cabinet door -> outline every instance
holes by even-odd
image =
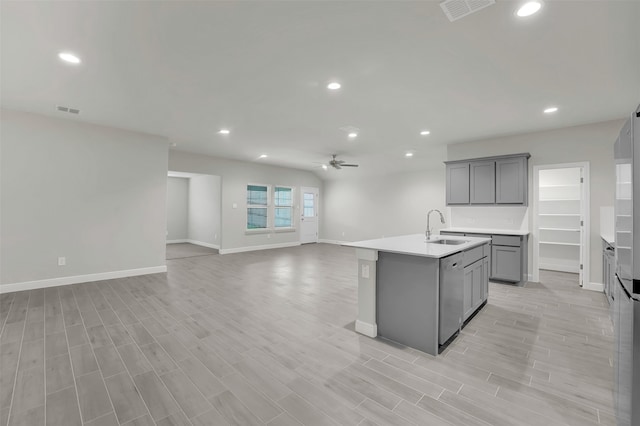
[[[474,276],[473,271],[473,264],[464,268],[464,276],[463,299],[463,320],[467,319],[473,311],[473,280]]]
[[[446,165],[446,201],[447,205],[454,204],[469,204],[469,163],[455,163]]]
[[[483,299],[483,294],[484,286],[483,282],[484,274],[484,265],[483,260],[480,260],[474,264],[473,273],[472,304],[474,312],[482,303]]]
[[[484,161],[480,162],[470,162],[470,204],[493,204],[496,202],[495,193],[495,161]]]
[[[496,189],[495,196],[497,204],[527,204],[527,159],[524,157],[517,157],[513,158],[499,159],[495,161],[496,185]]]
[[[491,266],[492,278],[507,281],[518,282],[522,279],[521,274],[521,247],[498,246],[494,245],[492,247]]]
[[[489,280],[490,266],[489,257],[485,257],[482,262],[483,263],[482,278],[482,287],[481,304],[488,299],[488,284]]]

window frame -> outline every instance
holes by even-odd
[[[272,205],[273,217],[273,223],[272,227],[275,233],[282,232],[292,232],[296,230],[295,221],[296,192],[295,187],[287,185],[273,185],[273,201]],[[276,213],[275,213],[277,208],[283,208],[285,207],[289,208],[291,212],[291,219],[290,226],[284,227],[276,227],[275,223]],[[276,189],[278,188],[289,189],[291,192],[291,204],[288,206],[276,206]]]
[[[270,211],[272,200],[272,189],[271,185],[262,183],[247,183],[245,186],[245,234],[260,234],[267,233],[271,232]],[[264,228],[249,228],[249,208],[264,208],[266,212],[266,224]],[[254,204],[249,204],[247,197],[250,186],[262,187],[266,187],[266,191],[267,197],[266,205]]]

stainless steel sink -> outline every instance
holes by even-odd
[[[468,242],[469,241],[459,240],[453,240],[441,239],[439,240],[429,240],[426,242],[431,244],[452,245],[458,245],[463,244]]]

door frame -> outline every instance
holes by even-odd
[[[299,217],[300,241],[301,244],[307,244],[312,242],[303,242],[303,225],[302,220],[304,212],[304,192],[313,192],[316,196],[315,204],[316,222],[316,238],[314,242],[317,243],[319,240],[319,226],[320,214],[319,216],[320,208],[320,204],[319,199],[320,191],[318,187],[300,187],[300,213]]]
[[[581,233],[580,258],[583,266],[579,283],[580,287],[590,286],[590,190],[590,179],[589,162],[577,162],[573,163],[565,163],[557,164],[537,165],[533,167],[533,237],[532,241],[533,255],[532,263],[533,263],[532,282],[539,282],[539,222],[538,218],[539,206],[539,172],[542,170],[547,170],[569,168],[581,168],[583,181],[581,199],[581,216],[583,232]]]

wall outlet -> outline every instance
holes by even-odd
[[[342,237],[346,236],[345,235],[345,232],[342,232]]]
[[[216,232],[214,235],[214,240],[217,240],[218,236]]]
[[[232,206],[233,209],[237,209],[237,203],[233,203]]]
[[[361,275],[363,279],[364,278],[368,279],[370,277],[369,270],[369,265],[362,265]]]
[[[58,266],[66,266],[66,257],[58,257]]]

